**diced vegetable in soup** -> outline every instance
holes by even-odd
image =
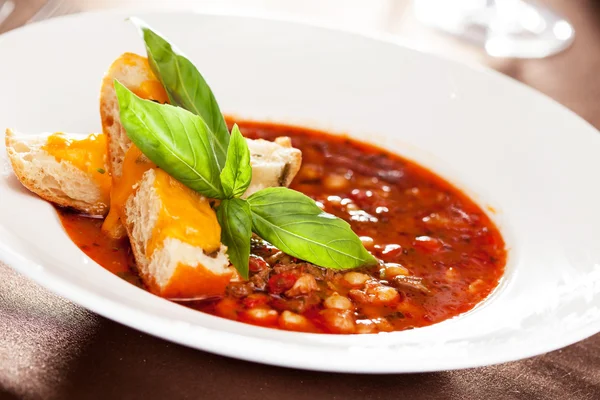
[[[399,331],[433,324],[468,311],[488,296],[502,276],[506,259],[504,242],[498,230],[482,210],[461,192],[424,168],[381,149],[342,137],[305,129],[264,123],[237,122],[246,137],[272,140],[282,136],[290,136],[293,146],[302,151],[302,166],[290,187],[314,199],[323,210],[348,222],[367,250],[383,262],[379,265],[348,270],[325,269],[288,255],[256,236],[252,238],[248,280],[235,280],[229,283],[224,295],[180,304],[214,315],[255,325],[301,332],[345,334]],[[65,228],[83,251],[110,271],[139,284],[133,269],[128,242],[107,240],[100,232],[101,221],[59,210]]]

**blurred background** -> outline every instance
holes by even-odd
[[[0,34],[23,25],[66,14],[115,8],[137,10],[187,10],[192,12],[231,13],[270,16],[311,22],[364,33],[385,34],[409,46],[468,63],[484,64],[525,83],[541,91],[575,111],[588,121],[600,127],[600,119],[590,107],[583,107],[581,102],[600,102],[600,84],[596,84],[595,74],[600,63],[600,52],[590,51],[600,43],[600,1],[590,0],[313,0],[0,0]]]
[[[0,21],[5,20],[4,27],[0,31],[63,14],[108,8],[163,10],[185,10],[205,12],[230,12],[264,14],[300,19],[342,27],[346,29],[376,32],[384,32],[411,39],[411,44],[440,52],[445,46],[436,45],[431,36],[433,32],[451,35],[483,50],[488,55],[499,57],[535,58],[546,57],[568,48],[574,36],[572,25],[559,13],[553,12],[551,4],[520,0],[309,0],[302,1],[293,0],[0,0]]]

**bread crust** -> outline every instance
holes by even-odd
[[[100,94],[100,113],[103,132],[107,135],[107,144],[108,166],[111,173],[116,177],[120,177],[122,173],[122,165],[124,157],[131,144],[125,130],[120,122],[120,113],[114,85],[115,79],[135,93],[139,93],[143,85],[149,82],[159,83],[150,68],[147,58],[133,53],[124,53],[111,64],[103,79]]]
[[[11,129],[7,129],[5,136],[6,151],[13,170],[19,181],[29,190],[45,200],[63,207],[71,208],[86,214],[103,216],[108,213],[109,205],[103,201],[101,192],[95,181],[88,174],[65,161],[58,161],[41,149],[38,143],[30,143],[25,139],[19,139]]]
[[[284,186],[285,187],[289,186],[301,167],[302,159],[302,154],[300,150],[292,147],[290,137],[278,137],[273,142],[261,139],[246,139],[251,155],[251,163],[253,171],[252,182],[242,197],[245,198],[262,189],[270,187]]]
[[[151,292],[162,297],[177,299],[199,298],[222,294],[231,278],[233,272],[226,255],[226,247],[221,245],[216,258],[210,259],[201,248],[190,245],[174,238],[166,238],[149,258],[146,254],[147,245],[154,233],[154,227],[158,219],[163,200],[155,191],[154,186],[156,172],[152,169],[145,172],[138,186],[138,190],[128,198],[126,205],[125,226],[136,262],[138,273],[144,283]],[[207,265],[212,261],[214,262],[212,268]]]
[[[302,152],[298,149],[292,147],[291,139],[288,137],[278,137],[273,141],[284,148],[293,149],[294,151],[288,152],[289,160],[281,176],[280,180],[281,186],[288,187],[301,168],[302,160]]]

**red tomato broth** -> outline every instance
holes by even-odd
[[[103,219],[91,217],[73,212],[60,207],[55,207],[57,211],[63,226],[75,244],[87,255],[96,262],[109,271],[126,280],[140,287],[144,287],[135,270],[135,261],[128,239],[116,240],[111,238],[104,234],[101,230]]]
[[[253,242],[249,282],[232,282],[223,298],[181,304],[207,313],[248,323],[276,328],[321,333],[365,333],[409,329],[433,324],[469,311],[489,295],[503,275],[506,256],[504,242],[500,233],[485,213],[465,195],[442,179],[424,168],[379,148],[344,137],[313,130],[274,124],[242,121],[237,123],[246,137],[272,140],[279,136],[291,136],[293,146],[303,151],[302,167],[290,187],[311,197],[322,205],[324,210],[349,222],[356,233],[363,238],[366,248],[384,262],[400,265],[387,271],[400,270],[409,274],[405,277],[391,278],[377,266],[356,271],[368,275],[370,281],[360,286],[349,285],[344,276],[347,271],[326,270],[289,257],[271,262],[266,261],[278,256],[277,249],[259,240]],[[101,221],[60,211],[63,225],[75,242],[87,255],[112,272],[135,282],[134,265],[128,243],[113,243],[99,232]],[[324,304],[335,293],[350,300],[351,309],[345,311],[328,309]],[[287,296],[300,276],[314,283],[312,292],[293,296]],[[303,318],[302,323],[295,325],[284,322],[283,314],[285,310]],[[376,299],[381,292],[394,298],[383,304]]]

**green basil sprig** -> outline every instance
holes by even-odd
[[[153,162],[182,183],[208,197],[220,199],[224,197],[220,177],[220,170],[215,153],[214,138],[208,133],[208,128],[202,118],[191,113],[181,108],[169,105],[163,105],[147,100],[141,99],[119,82],[115,80],[115,89],[119,105],[121,122],[132,142]]]
[[[169,97],[171,104],[181,107],[201,117],[205,121],[210,133],[216,137],[215,152],[217,156],[217,162],[221,168],[223,167],[229,142],[229,133],[226,123],[213,93],[206,81],[191,61],[165,39],[147,26],[144,22],[132,16],[131,21],[137,26],[144,40],[150,67],[163,85]]]
[[[227,253],[231,262],[236,268],[240,274],[244,279],[248,279],[250,247],[250,243],[252,232],[252,220],[248,203],[241,199],[237,198],[223,200],[217,209],[217,217],[222,230],[221,239],[222,243],[229,247]]]
[[[287,188],[269,188],[256,192],[246,200],[240,199],[252,181],[249,147],[236,124],[230,136],[212,92],[198,71],[190,61],[176,52],[173,46],[137,19],[133,20],[142,31],[152,68],[168,92],[172,105],[163,105],[141,99],[115,80],[115,87],[120,109],[121,121],[129,137],[149,159],[182,183],[208,197],[222,200],[217,208],[217,217],[222,229],[221,240],[228,248],[229,259],[243,278],[248,279],[250,240],[253,232],[290,255],[323,267],[335,269],[349,269],[378,262],[364,247],[360,239],[346,222],[321,210],[311,198]]]
[[[237,198],[242,196],[250,184],[252,179],[252,169],[250,163],[250,152],[247,143],[236,124],[232,129],[231,138],[228,149],[226,162],[220,176],[225,196],[229,198]]]
[[[261,190],[251,195],[248,199],[252,216],[253,229],[255,233],[289,255],[302,259],[321,266],[333,269],[349,269],[378,262],[364,247],[360,239],[352,230],[348,223],[330,214],[323,212],[312,199],[299,192],[283,187],[275,187]]]

